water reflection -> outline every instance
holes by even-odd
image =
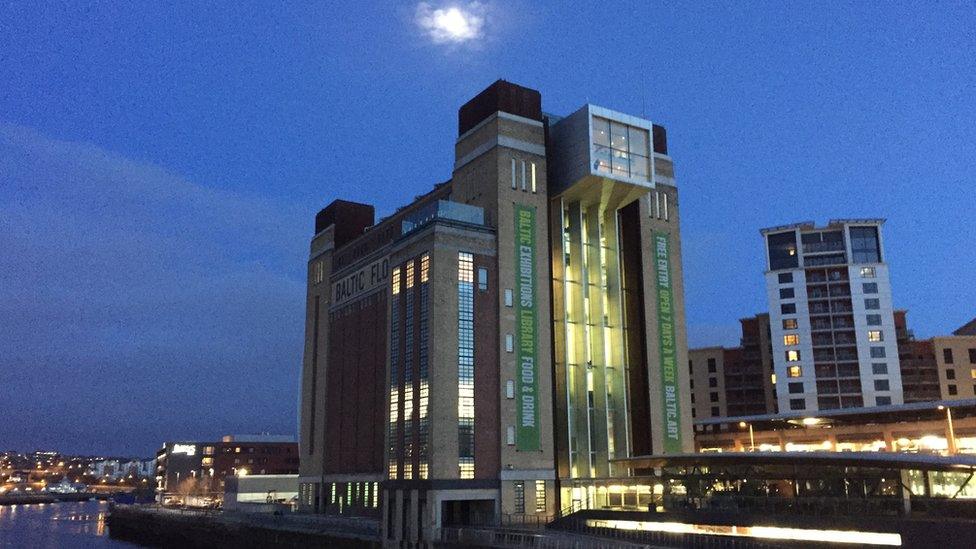
[[[17,547],[59,548],[118,548],[139,546],[112,539],[108,535],[107,522],[108,506],[107,502],[78,502],[74,503],[62,503],[23,505],[0,505],[0,548]]]

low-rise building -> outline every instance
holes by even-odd
[[[293,437],[285,437],[274,435],[228,435],[218,442],[168,442],[163,444],[156,457],[157,500],[165,501],[168,494],[178,499],[190,495],[198,496],[207,495],[218,500],[223,493],[226,478],[253,475],[280,475],[297,474],[299,465],[298,446]]]

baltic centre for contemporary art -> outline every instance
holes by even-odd
[[[300,500],[303,511],[379,518],[385,540],[424,540],[439,526],[505,515],[551,515],[563,508],[593,505],[593,484],[632,475],[618,460],[630,457],[691,452],[693,447],[687,364],[678,195],[664,128],[642,118],[587,104],[566,117],[543,113],[540,92],[499,80],[461,107],[451,177],[384,219],[376,220],[373,206],[336,199],[317,215],[309,256],[305,349],[302,375]]]

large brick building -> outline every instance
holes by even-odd
[[[664,129],[643,119],[588,104],[565,118],[543,114],[538,92],[499,80],[460,108],[452,177],[389,216],[376,222],[372,206],[336,200],[318,214],[309,257],[305,359],[302,372],[300,501],[303,511],[378,517],[387,541],[428,539],[441,524],[473,522],[485,517],[547,515],[567,506],[599,506],[607,491],[594,490],[593,481],[629,475],[612,460],[629,456],[690,451],[693,447],[687,372],[683,297],[678,195]]]

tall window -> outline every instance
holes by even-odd
[[[647,181],[650,173],[648,130],[593,116],[594,169],[600,172]]]
[[[943,351],[944,362],[947,364],[953,364],[954,362],[953,352],[951,348],[944,348]]]
[[[403,375],[404,375],[403,400],[404,405],[403,416],[404,448],[403,479],[408,480],[413,479],[414,421],[414,370],[413,366],[414,348],[414,294],[412,290],[415,280],[415,270],[414,261],[410,260],[406,265],[405,286],[407,290],[405,296]]]
[[[392,292],[391,321],[390,382],[389,380],[390,396],[388,433],[388,477],[395,480],[398,475],[397,442],[399,411],[399,388],[400,332],[399,311],[401,283],[401,269],[398,267],[393,269],[391,279]]]
[[[544,480],[535,480],[535,491],[536,513],[546,513],[546,484]]]
[[[524,481],[516,481],[514,484],[514,490],[515,494],[514,501],[516,514],[525,514],[525,490]]]
[[[419,353],[418,365],[419,381],[418,442],[418,467],[417,476],[421,479],[427,479],[429,472],[429,421],[428,417],[429,395],[429,321],[428,317],[429,307],[429,254],[424,254],[420,260],[420,284]]]
[[[880,256],[877,227],[871,226],[864,227],[850,227],[850,232],[852,255],[853,263],[876,263],[880,261]]]
[[[475,424],[474,403],[474,317],[473,313],[474,279],[473,254],[462,252],[458,253],[458,412],[459,474],[461,479],[474,479],[474,428]]]

